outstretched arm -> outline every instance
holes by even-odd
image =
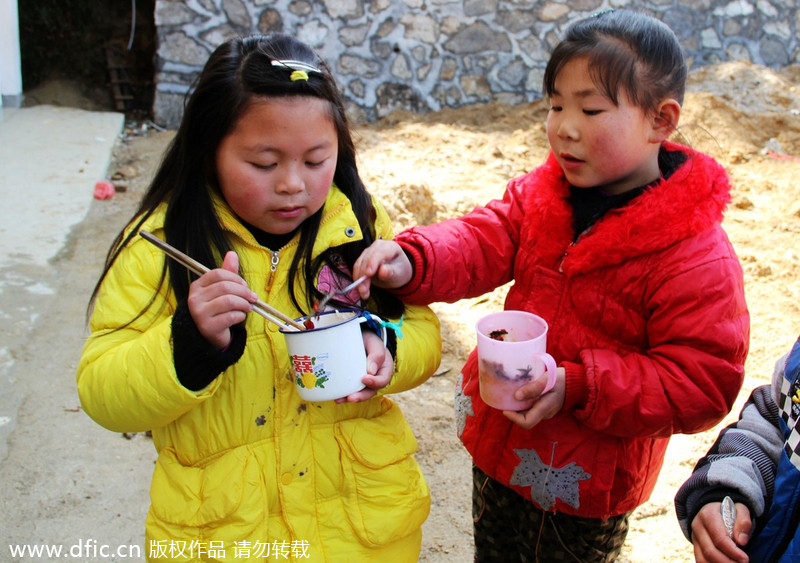
[[[355,262],[353,273],[354,280],[366,274],[368,280],[357,287],[361,298],[366,301],[370,295],[370,287],[373,282],[378,287],[393,289],[399,288],[407,284],[413,278],[413,266],[401,247],[396,242],[387,240],[377,240],[364,251]]]

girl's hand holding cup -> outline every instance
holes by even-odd
[[[210,271],[191,283],[187,301],[191,316],[200,333],[211,345],[221,350],[228,346],[231,340],[230,327],[244,321],[257,297],[256,293],[249,289],[245,281],[238,275],[239,261],[237,254],[233,251],[226,253],[221,267]]]
[[[518,401],[534,400],[533,404],[527,411],[503,411],[504,415],[514,423],[526,429],[531,429],[543,420],[550,419],[563,409],[565,397],[565,368],[557,367],[556,382],[549,392],[543,393],[547,380],[547,376],[542,376],[516,390],[514,397]]]
[[[386,348],[381,337],[370,331],[364,331],[362,335],[367,356],[367,375],[362,378],[365,388],[335,401],[339,403],[364,401],[374,397],[382,389],[390,383],[394,372],[394,364],[392,356]]]

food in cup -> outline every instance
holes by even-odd
[[[488,335],[490,339],[501,341],[512,341],[508,337],[509,335],[507,329],[498,329],[490,331],[489,335]]]

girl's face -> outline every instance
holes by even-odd
[[[217,177],[223,196],[232,209],[242,220],[263,231],[277,235],[290,233],[323,206],[332,183],[338,156],[338,139],[330,113],[330,102],[311,96],[279,98],[256,98],[243,113],[234,128],[221,142],[216,153]]]
[[[607,193],[618,194],[656,180],[660,174],[657,158],[661,137],[654,134],[654,123],[642,109],[629,103],[627,95],[620,95],[618,107],[594,85],[590,75],[586,58],[579,58],[568,62],[556,76],[554,93],[550,98],[550,109],[547,120],[547,133],[549,144],[569,183],[577,187],[589,187],[602,186]]]

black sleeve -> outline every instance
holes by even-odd
[[[192,391],[198,391],[206,387],[218,376],[229,367],[237,362],[244,352],[247,338],[246,330],[243,323],[231,327],[232,342],[222,351],[216,350],[199,332],[189,312],[187,304],[184,300],[177,308],[173,317],[172,324],[173,356],[176,372],[179,381],[183,386]]]

